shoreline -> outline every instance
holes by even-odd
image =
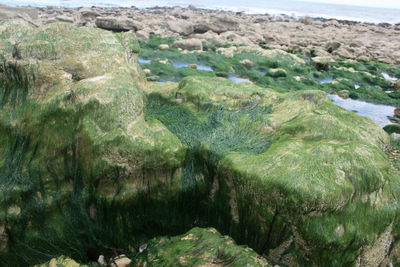
[[[123,8],[109,8],[97,7],[85,8],[45,7],[13,7],[0,5],[0,19],[20,19],[28,21],[37,26],[58,22],[70,23],[80,26],[97,27],[109,30],[120,31],[134,31],[137,35],[139,40],[146,41],[151,33],[161,37],[199,39],[206,45],[224,44],[238,46],[263,46],[275,49],[290,50],[306,54],[314,53],[318,56],[331,57],[341,57],[365,61],[374,60],[390,64],[400,64],[400,25],[385,23],[379,24],[335,19],[303,17],[298,18],[283,14],[279,15],[261,14],[248,14],[240,12],[207,9],[192,7],[185,8],[179,7]]]
[[[305,11],[295,7],[288,9],[280,9],[276,7],[242,6],[238,6],[223,4],[219,5],[199,4],[183,3],[176,2],[168,4],[168,3],[159,4],[153,1],[149,4],[141,3],[137,5],[125,6],[119,4],[97,5],[86,4],[81,2],[76,3],[72,2],[72,3],[67,2],[63,5],[55,5],[43,3],[22,3],[20,4],[12,2],[3,1],[4,4],[0,3],[0,5],[6,5],[14,7],[22,7],[45,8],[49,7],[68,8],[115,8],[120,9],[129,8],[145,10],[155,8],[161,8],[165,9],[172,8],[190,8],[214,11],[226,11],[236,13],[241,13],[251,15],[288,16],[294,18],[309,17],[315,19],[325,19],[329,20],[333,19],[341,21],[357,22],[362,23],[383,24],[400,25],[400,19],[394,21],[392,16],[389,22],[387,17],[383,20],[368,18],[368,16],[356,15],[354,16],[324,13],[326,11]],[[384,13],[384,11],[389,12],[394,11],[390,8],[386,7],[375,7],[326,3],[300,2],[304,4],[319,5],[322,7],[330,6],[335,7],[344,6],[355,11],[366,9],[374,9],[374,13],[378,12]],[[397,10],[400,14],[400,9]]]

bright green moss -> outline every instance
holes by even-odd
[[[223,76],[234,74],[250,78],[258,84],[235,84],[223,78],[216,78],[214,73],[186,68],[172,70],[172,65],[154,62],[146,66],[163,79],[172,78],[180,81],[179,85],[174,83],[145,84],[139,68],[133,61],[137,50],[135,38],[129,34],[115,34],[101,30],[54,24],[31,30],[20,40],[21,73],[28,73],[25,62],[39,62],[33,69],[35,80],[15,78],[11,86],[1,86],[2,94],[9,89],[24,89],[14,97],[3,97],[5,103],[0,110],[0,208],[0,222],[7,225],[7,240],[15,240],[0,255],[0,261],[18,266],[43,262],[60,255],[66,255],[80,262],[94,262],[100,254],[110,253],[110,248],[123,249],[131,257],[135,256],[134,248],[156,236],[178,235],[196,226],[215,227],[275,262],[286,264],[342,266],[367,257],[369,248],[376,245],[381,253],[379,237],[392,227],[397,237],[399,177],[382,148],[388,143],[388,135],[370,120],[333,105],[324,92],[307,89],[322,89],[329,92],[345,88],[362,98],[385,102],[382,89],[387,84],[378,77],[381,65],[373,63],[362,66],[358,63],[334,62],[328,72],[318,72],[308,63],[289,55],[242,51],[230,57],[212,52],[184,54],[174,49],[154,52],[157,58],[167,57],[191,63],[206,63]],[[242,266],[249,261],[262,265],[267,263],[249,249],[232,245],[230,238],[222,238],[216,232],[194,228],[189,234],[198,237],[200,248],[184,237],[152,239],[147,252],[138,256],[139,261],[181,262],[195,265],[206,264],[213,260]],[[4,45],[4,57],[9,59],[14,35],[2,24],[0,33],[12,39]],[[151,51],[166,40],[152,40],[141,51],[143,57],[150,57]],[[287,75],[264,76],[277,68],[285,69]],[[336,84],[320,84],[319,79],[336,78]],[[357,91],[350,88],[359,82],[365,83]],[[251,60],[254,67],[245,66],[243,59]],[[386,69],[394,75],[398,75],[395,69]],[[168,246],[159,248],[159,240]]]
[[[223,236],[216,230],[212,228],[195,228],[182,235],[174,237],[159,237],[152,240],[147,245],[147,249],[136,258],[133,264],[141,266],[148,264],[152,266],[203,266],[207,265],[252,266],[270,266],[265,259],[258,255],[251,248],[236,245],[234,241],[227,236]]]
[[[115,209],[115,218],[120,217],[121,205],[139,197],[145,188],[156,188],[162,173],[165,180],[171,179],[165,194],[177,191],[177,184],[172,182],[176,169],[182,165],[186,150],[179,139],[158,122],[145,122],[143,116],[144,97],[139,69],[131,60],[137,50],[135,38],[130,35],[117,35],[106,31],[63,24],[53,24],[34,29],[20,37],[18,48],[21,59],[9,61],[12,56],[6,49],[0,80],[0,120],[1,130],[0,144],[0,206],[4,212],[0,213],[0,221],[7,224],[9,240],[18,240],[0,254],[0,261],[17,266],[39,263],[59,255],[67,255],[82,261],[90,260],[86,250],[93,245],[100,254],[104,248],[98,246],[99,238],[109,245],[116,241],[104,233],[108,222],[106,215],[95,224],[89,215],[90,205],[99,202],[99,209],[93,208],[91,212],[101,212],[100,208]],[[108,226],[122,229],[125,222],[116,222]],[[120,245],[126,247],[133,240],[124,240]],[[3,32],[13,27],[1,25]],[[154,189],[163,200],[162,190]],[[123,235],[115,235],[123,241]],[[92,228],[93,232],[84,230]]]

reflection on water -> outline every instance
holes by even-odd
[[[160,78],[159,82],[176,82],[176,79],[173,77],[163,77],[165,78]]]
[[[181,68],[188,67],[192,64],[188,63],[187,63],[176,61],[171,64],[176,68]],[[197,70],[209,71],[213,71],[214,70],[210,67],[206,65],[202,64],[193,64],[196,65]]]
[[[395,107],[391,106],[376,104],[368,103],[363,101],[350,99],[351,98],[345,99],[341,98],[336,95],[329,95],[329,98],[333,100],[333,103],[346,109],[367,117],[371,119],[376,123],[382,127],[388,124],[391,124],[390,120],[386,117],[393,116]]]
[[[397,81],[397,78],[389,75],[388,73],[384,72],[381,73],[384,78],[385,79],[391,81]]]
[[[139,57],[138,60],[139,64],[147,64],[151,63],[151,60],[147,60]]]
[[[254,83],[250,81],[251,80],[240,78],[234,75],[230,75],[228,78],[230,80],[235,83]]]
[[[327,77],[329,78],[320,79],[316,80],[321,84],[324,84],[333,82],[335,80],[331,77]]]
[[[180,62],[172,62],[172,65],[176,68],[182,68],[187,67],[191,64]]]
[[[198,64],[197,67],[198,70],[209,71],[213,71],[213,69],[209,66],[201,64]]]

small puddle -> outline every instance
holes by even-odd
[[[182,62],[172,62],[172,65],[176,68],[181,68],[188,67],[190,64]]]
[[[228,75],[228,79],[233,82],[236,83],[253,83],[253,82],[247,79],[241,78],[238,77],[234,75],[230,75],[229,77]]]
[[[181,68],[188,67],[193,63],[188,63],[176,61],[177,62],[172,62],[172,65],[176,68]],[[213,69],[209,66],[202,64],[193,64],[197,66],[196,70],[209,71],[213,71]]]
[[[396,81],[399,80],[395,77],[391,76],[387,73],[385,72],[381,72],[381,73],[384,78],[385,79],[391,81]]]
[[[213,71],[212,67],[206,65],[200,64],[198,64],[197,67],[198,70],[208,71],[212,72]]]
[[[390,119],[389,121],[388,116],[393,116],[394,114],[395,107],[386,105],[374,104],[358,100],[354,100],[349,98],[348,99],[344,99],[336,95],[329,95],[329,97],[333,102],[333,103],[346,109],[357,113],[363,116],[365,116],[371,119],[376,123],[382,127],[386,125],[391,124]]]
[[[319,79],[316,80],[321,84],[325,84],[333,82],[335,79],[331,77],[327,77],[329,78]]]
[[[176,79],[173,77],[166,77],[164,78],[160,78],[159,82],[176,82]]]
[[[139,64],[147,64],[151,63],[151,60],[147,60],[139,57],[138,60]]]

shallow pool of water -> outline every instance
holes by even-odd
[[[151,63],[151,60],[144,59],[139,57],[138,60],[139,64],[147,64]]]
[[[197,67],[198,70],[209,71],[213,71],[212,67],[206,65],[200,64],[198,64]]]
[[[335,79],[331,77],[327,77],[329,78],[320,79],[316,80],[321,84],[324,84],[333,82]]]
[[[387,73],[385,72],[381,72],[381,73],[384,78],[385,79],[391,81],[396,81],[399,80],[395,77],[391,76]]]
[[[333,103],[346,109],[357,113],[363,116],[365,116],[371,119],[376,123],[382,127],[388,124],[391,124],[390,119],[389,121],[388,116],[393,116],[395,108],[396,107],[390,106],[370,103],[358,100],[354,100],[349,98],[348,99],[344,99],[336,95],[329,95],[329,97],[333,102]]]
[[[188,63],[176,61],[171,63],[173,64],[172,65],[176,68],[180,68],[189,67],[190,64],[191,66],[191,63]],[[195,69],[199,70],[208,71],[213,71],[213,69],[209,66],[202,64],[196,64],[197,68]]]
[[[176,82],[176,79],[173,77],[166,77],[164,78],[160,78],[159,82]]]
[[[241,78],[238,77],[234,75],[230,75],[229,77],[228,75],[228,79],[235,83],[253,83],[253,82],[247,79]]]

